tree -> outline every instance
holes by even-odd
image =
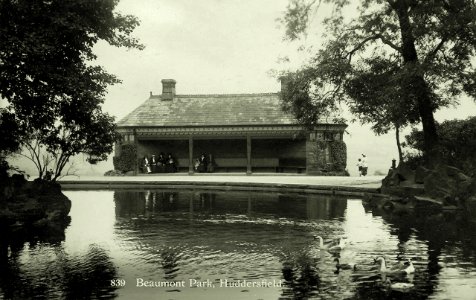
[[[32,161],[35,165],[41,178],[45,175],[49,168],[53,169],[50,179],[54,181],[60,177],[70,158],[80,153],[88,155],[87,161],[92,164],[107,159],[107,154],[112,152],[114,143],[117,139],[116,127],[114,122],[114,118],[98,110],[89,114],[89,119],[84,119],[82,123],[59,123],[58,127],[53,130],[55,132],[48,132],[44,137],[40,131],[36,131],[32,133],[25,139],[24,143],[25,153],[20,154]]]
[[[130,36],[139,21],[134,17],[113,12],[119,0],[0,0],[0,96],[8,102],[7,111],[14,116],[19,132],[23,132],[18,141],[29,150],[42,178],[48,164],[55,160],[55,179],[59,176],[70,157],[79,153],[87,153],[93,161],[104,160],[112,150],[112,146],[116,138],[114,119],[101,110],[108,85],[119,83],[118,79],[93,63],[96,58],[92,48],[98,41],[104,41],[114,46],[142,49],[138,41]]]
[[[363,122],[372,122],[377,132],[387,129],[390,123],[396,128],[417,122],[422,122],[424,138],[424,152],[428,165],[433,165],[439,161],[438,138],[433,113],[440,108],[455,103],[455,98],[464,93],[476,98],[475,67],[472,63],[476,47],[476,4],[471,0],[361,0],[356,12],[357,17],[347,20],[343,14],[343,9],[351,2],[346,0],[291,0],[283,19],[287,29],[286,34],[289,39],[296,39],[308,30],[312,14],[322,2],[333,4],[333,14],[322,21],[326,31],[326,41],[307,66],[298,71],[306,82],[299,84],[307,88],[304,92],[307,96],[298,95],[290,98],[292,91],[287,93],[283,97],[287,107],[292,107],[300,112],[297,116],[310,114],[301,112],[310,107],[326,112],[335,108],[335,102],[344,100]],[[304,123],[309,120],[301,119]]]
[[[7,156],[14,152],[18,150],[20,146],[19,139],[21,133],[15,121],[15,116],[4,108],[0,108],[0,181],[4,182],[8,176],[8,170],[11,168],[6,160]]]
[[[442,157],[447,163],[461,169],[470,176],[475,176],[476,158],[476,154],[474,150],[476,147],[476,117],[470,117],[464,120],[447,120],[436,126],[440,141],[440,149]],[[411,160],[414,160],[418,161],[419,155],[423,150],[423,131],[415,129],[405,137],[406,141],[405,146],[417,151],[416,155],[410,152],[407,154]]]
[[[396,83],[399,79],[396,70],[393,68],[392,63],[383,59],[376,58],[365,62],[365,69],[354,70],[356,75],[347,82],[345,86],[346,91],[350,98],[356,100],[349,103],[350,110],[357,116],[362,123],[368,123],[372,124],[372,130],[378,135],[387,133],[394,128],[400,163],[403,160],[403,154],[400,139],[400,130],[410,124],[416,124],[418,121],[418,112],[412,102],[405,102],[406,98],[403,91],[398,84],[392,85],[387,84],[389,79]]]

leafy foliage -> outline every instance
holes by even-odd
[[[20,146],[19,140],[19,136],[22,134],[15,121],[15,115],[5,109],[0,109],[0,157],[5,157],[7,154],[18,150]]]
[[[27,155],[37,166],[41,178],[48,165],[54,162],[55,172],[53,180],[57,178],[71,156],[81,153],[89,154],[89,162],[95,162],[106,159],[116,138],[113,118],[102,111],[101,106],[104,101],[107,86],[121,82],[117,78],[92,63],[96,58],[92,48],[100,39],[112,45],[139,49],[143,47],[130,34],[138,24],[137,18],[119,14],[113,11],[119,0],[105,0],[101,1],[89,0],[39,0],[35,1],[19,0],[0,0],[0,96],[8,101],[8,112],[13,116],[22,135],[16,139],[29,151]]]
[[[136,160],[137,150],[135,145],[133,144],[123,144],[125,145],[121,145],[121,154],[122,155],[113,157],[113,159],[114,169],[120,171],[124,173],[135,170],[136,164]]]
[[[286,26],[286,37],[292,40],[301,37],[309,28],[313,14],[324,3],[333,6],[332,13],[323,19],[326,41],[305,66],[290,76],[290,82],[283,93],[284,108],[294,113],[301,122],[311,126],[317,123],[319,117],[336,111],[340,102],[345,102],[362,123],[371,123],[375,132],[380,135],[393,128],[398,129],[411,124],[422,123],[424,136],[424,152],[430,162],[438,160],[438,139],[433,113],[438,109],[455,103],[455,97],[465,93],[476,98],[476,71],[473,61],[476,48],[476,4],[470,0],[427,1],[421,0],[360,0],[355,19],[345,19],[342,10],[347,8],[351,1],[339,0],[291,0],[282,21]]]
[[[347,148],[345,142],[339,140],[337,141],[332,141],[329,143],[330,145],[331,154],[333,166],[333,170],[336,171],[344,171],[347,165]]]
[[[471,117],[464,120],[454,120],[442,122],[443,123],[437,125],[437,130],[440,137],[440,149],[444,162],[459,168],[471,176],[475,176],[476,164],[476,152],[473,150],[476,149],[476,117]],[[414,129],[410,134],[406,136],[406,146],[418,151],[417,153],[413,153],[409,152],[407,159],[411,162],[419,160],[419,153],[421,153],[423,148],[423,132],[419,130]]]

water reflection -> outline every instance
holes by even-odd
[[[476,249],[474,229],[454,215],[419,207],[412,211],[391,211],[363,204],[361,200],[319,195],[281,194],[251,192],[157,189],[90,192],[74,191],[65,193],[72,200],[71,225],[58,234],[33,234],[31,240],[0,239],[1,272],[0,277],[0,296],[7,299],[38,298],[88,299],[93,298],[155,299],[373,299],[470,299],[476,292]],[[378,271],[373,259],[378,256],[384,256],[390,264],[398,264],[402,259],[412,258],[417,270],[413,276],[392,277],[390,282],[413,284],[408,290],[395,290]],[[319,249],[314,235],[320,235],[327,241],[340,237],[346,238],[347,244],[344,250],[333,253]],[[246,287],[220,288],[220,282],[226,279],[231,282],[256,282],[264,280],[281,284],[267,288]],[[186,282],[185,286],[166,286],[158,288],[136,287],[137,278],[157,282]],[[357,270],[336,269],[335,257],[342,263],[356,263]],[[217,287],[190,286],[190,280],[210,282]],[[127,284],[121,287],[111,285],[111,280],[124,280]]]
[[[97,245],[91,245],[86,253],[79,255],[70,255],[64,251],[63,244],[65,240],[65,228],[67,224],[53,224],[49,226],[38,228],[3,228],[3,234],[0,240],[1,250],[0,271],[0,298],[11,299],[73,299],[114,298],[116,287],[111,287],[110,280],[116,278],[116,269],[106,251]]]
[[[117,191],[113,193],[116,205],[116,216],[125,217],[148,217],[169,212],[188,214],[198,218],[228,214],[235,215],[245,215],[250,217],[265,216],[265,215],[283,218],[314,220],[319,219],[326,220],[343,218],[347,202],[343,199],[339,199],[331,196],[317,195],[301,195],[269,194],[253,192],[209,192],[161,190],[153,191],[148,190],[144,191]]]

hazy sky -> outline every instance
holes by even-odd
[[[119,119],[123,117],[147,99],[151,90],[155,94],[161,94],[161,79],[170,78],[177,80],[176,90],[178,94],[245,93],[264,92],[278,92],[280,87],[276,79],[269,75],[270,71],[297,67],[308,55],[305,51],[297,52],[297,48],[302,45],[318,47],[321,39],[311,34],[305,42],[290,43],[283,41],[284,29],[277,20],[286,8],[288,0],[121,0],[118,9],[122,13],[135,15],[142,22],[133,34],[147,47],[143,51],[119,49],[100,43],[95,49],[98,56],[98,63],[120,78],[123,83],[109,88],[104,109]],[[397,157],[394,133],[376,138],[365,125],[349,124],[348,133],[344,138],[348,147],[348,169],[355,175],[355,163],[360,153],[366,153],[369,159],[369,173],[373,174],[375,170],[387,171],[392,158]],[[437,114],[438,119],[461,117],[476,115],[476,105],[467,99],[462,107]],[[102,164],[100,169],[112,169],[112,161]],[[282,63],[282,57],[290,57],[290,62]],[[327,11],[317,11],[317,18]]]

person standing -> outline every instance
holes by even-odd
[[[368,169],[368,165],[367,158],[365,154],[362,154],[361,164],[362,168],[362,176],[366,176],[367,174]]]
[[[356,164],[358,168],[359,176],[360,178],[362,175],[362,161],[359,157],[358,162],[357,164]]]

